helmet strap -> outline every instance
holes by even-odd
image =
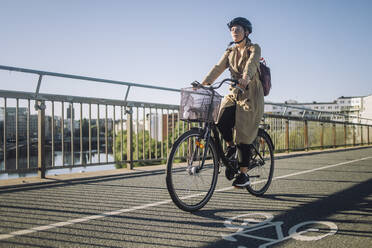
[[[239,44],[245,40],[247,40],[248,36],[245,36],[242,40],[235,42],[233,41],[229,43],[229,47],[230,46],[234,44]]]
[[[245,40],[246,40],[247,37],[244,37],[243,39],[237,42],[234,42],[234,44],[239,44]]]

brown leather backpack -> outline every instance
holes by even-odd
[[[270,68],[267,66],[265,61],[264,58],[261,58],[260,60],[259,73],[259,77],[263,87],[264,95],[265,96],[269,95],[270,90],[272,86],[271,83],[271,77]]]

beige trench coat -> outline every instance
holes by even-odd
[[[237,89],[230,87],[229,94],[224,97],[222,101],[218,119],[219,120],[225,108],[232,106],[236,103],[235,138],[235,142],[238,144],[252,144],[257,135],[259,124],[263,116],[264,108],[264,95],[262,85],[259,78],[258,68],[261,55],[261,49],[257,44],[253,44],[249,41],[243,51],[243,54],[237,62],[237,58],[238,50],[236,46],[227,49],[218,63],[213,67],[204,80],[205,83],[211,84],[220,76],[225,69],[229,68],[232,78],[237,79],[243,78],[243,76],[248,79],[249,83],[243,94]]]

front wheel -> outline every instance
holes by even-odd
[[[218,159],[213,141],[214,140],[210,139],[204,163],[202,163],[206,146],[201,129],[191,129],[180,136],[174,143],[169,156],[167,164],[167,169],[166,182],[168,191],[174,203],[182,210],[190,212],[195,211],[200,209],[208,202],[212,195],[216,186],[219,171],[218,166]]]
[[[253,149],[252,153],[253,155],[252,159],[253,163],[252,168],[248,173],[250,178],[250,185],[246,188],[250,193],[256,196],[260,196],[264,194],[268,189],[271,183],[273,175],[274,169],[274,156],[273,145],[269,136],[265,131],[259,129],[258,135],[253,144]]]

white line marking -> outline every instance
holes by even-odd
[[[300,172],[298,172],[282,176],[276,177],[275,176],[275,180],[289,177],[297,175],[309,173],[314,172],[320,170],[326,169],[338,166],[348,164],[365,160],[370,159],[372,158],[372,157],[365,157],[360,159],[343,162],[337,164],[325,166],[323,167],[312,169]]]
[[[157,202],[141,205],[123,209],[117,210],[96,215],[88,216],[81,218],[69,220],[65,222],[60,222],[54,223],[47,225],[35,227],[28,229],[21,230],[12,232],[8,234],[0,234],[0,240],[2,240],[18,236],[29,234],[34,232],[47,230],[59,227],[62,227],[73,224],[86,222],[90,220],[98,219],[110,216],[122,214],[123,213],[132,212],[136,210],[144,209],[157,206],[166,204],[171,203],[171,199]],[[272,180],[275,180],[290,177],[303,174],[310,173],[316,171],[330,168],[338,166],[357,162],[369,159],[371,159],[372,157],[363,158],[326,166],[314,169],[307,170],[290,174],[276,177]],[[225,187],[214,191],[217,192],[221,192],[230,190],[235,187]],[[254,183],[259,183],[258,181]],[[189,198],[190,196],[186,197]]]

